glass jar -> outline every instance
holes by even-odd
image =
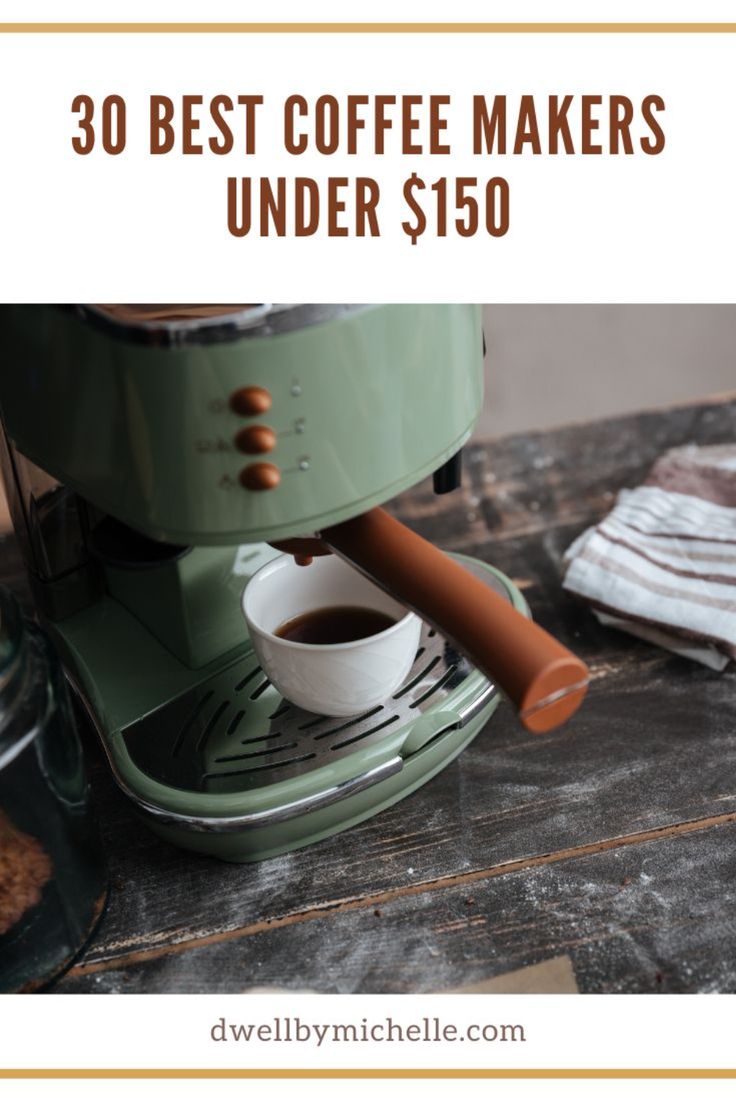
[[[99,920],[106,897],[106,874],[96,823],[92,812],[81,747],[60,663],[39,627],[23,617],[17,600],[8,589],[0,586],[0,992],[36,990],[69,965]]]

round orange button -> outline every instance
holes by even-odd
[[[276,433],[272,428],[262,425],[246,426],[236,434],[234,441],[238,450],[247,454],[258,454],[272,451],[276,443]]]
[[[270,490],[278,486],[281,480],[281,474],[279,468],[274,464],[266,462],[259,462],[246,466],[240,473],[240,481],[243,487],[249,490],[255,491]]]
[[[230,398],[230,407],[236,414],[246,417],[265,413],[272,407],[272,397],[267,389],[256,386],[248,386],[235,391]]]

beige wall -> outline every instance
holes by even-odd
[[[623,413],[736,389],[736,307],[727,305],[537,305],[484,307],[487,347],[485,412],[477,431],[480,436],[499,435]]]

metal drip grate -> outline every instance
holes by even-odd
[[[176,788],[199,792],[225,793],[260,787],[298,775],[382,739],[390,727],[404,726],[429,709],[439,706],[467,677],[473,668],[439,634],[425,626],[412,669],[402,687],[387,702],[355,717],[339,718],[314,715],[285,701],[268,680],[252,655],[231,665],[204,684],[188,692],[126,728],[122,733],[127,749],[136,766],[157,781]]]
[[[478,691],[473,700],[478,709],[490,702],[496,690],[439,634],[424,624],[414,663],[403,685],[389,700],[365,713],[347,718],[332,718],[309,713],[284,700],[268,680],[252,654],[234,662],[204,682],[122,730],[122,737],[134,764],[156,782],[181,790],[199,793],[226,794],[253,790],[300,775],[385,739],[392,729],[408,727],[425,713],[450,707],[456,692],[470,676],[476,676]],[[478,561],[464,560],[466,567],[509,601],[511,594],[500,578]],[[473,712],[466,701],[463,717]]]

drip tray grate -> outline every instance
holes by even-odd
[[[227,793],[260,787],[293,777],[381,740],[389,728],[406,726],[427,710],[438,707],[474,670],[439,633],[424,626],[415,661],[403,686],[383,704],[349,718],[319,717],[287,702],[270,683],[252,654],[234,663],[207,681],[125,728],[121,736],[135,765],[157,782],[183,790],[211,793]]]
[[[196,793],[227,794],[252,790],[293,778],[384,740],[392,729],[407,728],[424,714],[453,705],[458,689],[472,676],[477,685],[476,707],[481,708],[490,703],[496,691],[440,634],[423,624],[420,642],[411,670],[401,688],[383,704],[354,717],[338,718],[314,715],[287,702],[270,683],[252,653],[232,663],[202,683],[121,730],[127,751],[136,767],[160,784]],[[509,601],[513,601],[510,586],[489,567],[459,556],[472,572]],[[474,712],[466,701],[463,716],[467,718]]]

